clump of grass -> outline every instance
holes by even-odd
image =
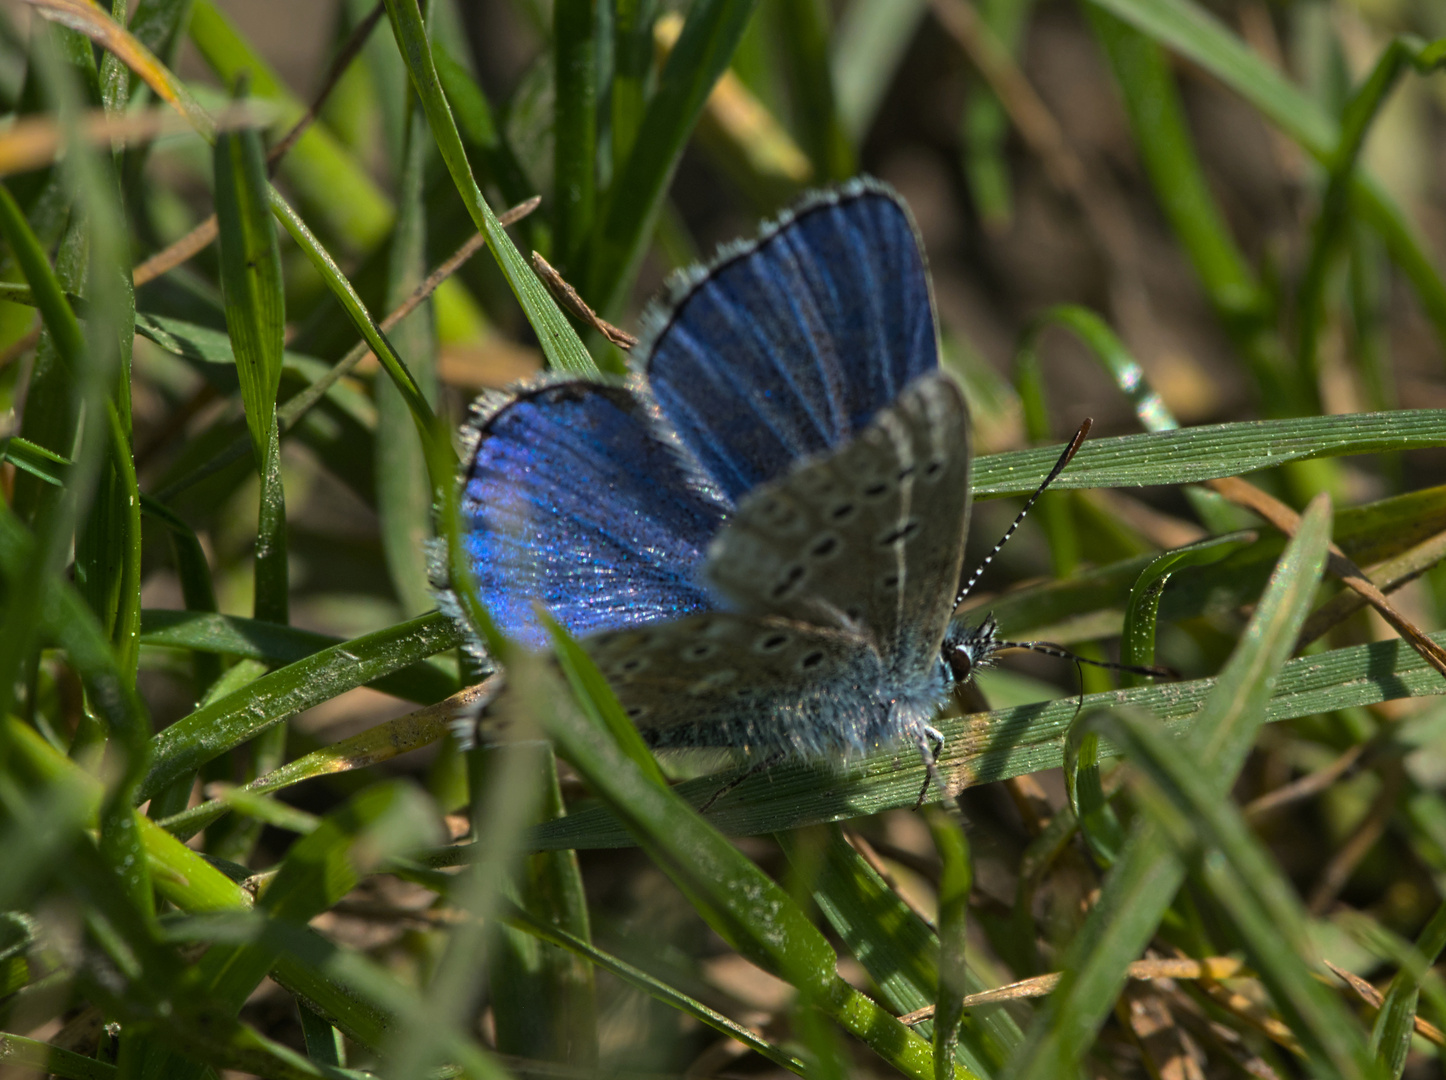
[[[1191,0],[1090,0],[1074,10],[958,0],[697,0],[665,14],[644,0],[516,2],[513,32],[533,43],[533,65],[507,94],[464,45],[483,13],[445,0],[340,3],[329,70],[303,104],[213,0],[120,0],[110,14],[82,0],[35,0],[0,17],[0,407],[0,1045],[0,1066],[84,1079],[245,1073],[268,1077],[790,1072],[811,1076],[1397,1076],[1439,1068],[1446,997],[1433,966],[1446,942],[1439,643],[1419,629],[1441,623],[1446,489],[1429,485],[1446,433],[1439,395],[1446,289],[1427,227],[1446,194],[1439,176],[1381,170],[1425,152],[1442,120],[1442,26],[1425,3],[1377,24],[1344,3],[1209,10]],[[915,199],[935,268],[946,360],[967,387],[978,427],[977,497],[1023,496],[1056,458],[1049,387],[1116,403],[1112,424],[1138,432],[1089,441],[1040,508],[1044,544],[1010,550],[1011,574],[1038,580],[992,598],[1004,630],[1181,669],[1181,682],[1062,689],[1015,670],[982,682],[968,716],[945,717],[941,770],[968,817],[912,808],[924,778],[910,751],[838,768],[786,765],[746,779],[700,817],[717,775],[670,783],[582,652],[559,630],[555,661],[526,655],[495,633],[458,560],[452,429],[469,392],[544,366],[583,375],[624,370],[622,351],[553,299],[523,253],[539,251],[603,318],[626,324],[648,280],[705,250],[723,205],[740,226],[861,167],[884,173]],[[469,620],[507,670],[505,743],[462,751],[448,732],[457,711],[494,693],[430,598],[425,542],[436,534]],[[1095,74],[1063,81],[1032,47],[1090,56]],[[1112,144],[1064,121],[1091,100]],[[188,36],[210,75],[181,78],[175,57]]]

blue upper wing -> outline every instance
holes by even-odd
[[[584,382],[566,382],[528,389],[499,408],[485,409],[468,423],[475,440],[462,496],[465,539],[482,600],[505,634],[537,646],[547,641],[532,608],[537,601],[576,636],[676,618],[712,607],[699,578],[705,551],[728,509],[706,477],[670,443],[638,396],[624,388]]]
[[[728,255],[683,291],[666,312],[653,316],[656,331],[641,363],[665,418],[727,496],[734,501],[761,483],[782,475],[794,462],[840,446],[864,428],[879,409],[893,402],[906,384],[937,367],[936,329],[923,257],[907,210],[891,190],[872,181],[858,181],[816,196],[740,251]]]

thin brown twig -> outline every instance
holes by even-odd
[[[333,385],[373,353],[366,342],[362,340],[316,381],[278,407],[277,416],[282,434],[286,434],[310,408],[326,394]],[[425,279],[408,298],[379,323],[379,330],[386,332],[409,314],[446,279],[486,244],[485,234],[475,234]],[[250,444],[244,434],[202,467],[155,494],[161,501],[165,501],[248,453]],[[540,197],[534,197],[498,215],[499,223],[507,227],[533,211],[540,203]]]
[[[1446,558],[1446,530],[1432,536],[1392,559],[1372,567],[1368,573],[1369,578],[1378,584],[1383,593],[1390,593],[1412,581]],[[1332,598],[1308,616],[1295,645],[1297,652],[1326,633],[1330,629],[1367,605],[1369,601],[1357,591],[1346,590]]]
[[[1359,743],[1352,746],[1328,765],[1271,791],[1253,800],[1244,807],[1242,812],[1246,819],[1253,822],[1283,807],[1308,798],[1328,788],[1355,766],[1369,747],[1370,743]]]
[[[1384,594],[1335,543],[1331,543],[1327,559],[1327,568],[1350,588],[1365,598],[1398,633],[1437,671],[1446,677],[1446,650],[1430,639],[1390,602]],[[1284,503],[1239,477],[1228,477],[1208,481],[1207,485],[1229,500],[1259,515],[1286,535],[1293,536],[1299,527],[1300,516]]]
[[[556,299],[582,321],[601,334],[613,344],[624,350],[630,350],[639,343],[636,337],[602,319],[585,301],[576,290],[540,253],[532,251],[531,263],[534,270]]]
[[[1404,770],[1399,758],[1390,758],[1380,769],[1382,788],[1353,833],[1335,850],[1312,890],[1306,907],[1312,915],[1320,916],[1329,908],[1349,880],[1355,869],[1380,840],[1394,812],[1404,781]]]
[[[1200,960],[1185,958],[1150,959],[1133,962],[1128,966],[1127,975],[1130,979],[1141,980],[1163,979],[1216,981],[1236,977],[1245,969],[1242,962],[1232,957],[1213,957]],[[964,1000],[964,1008],[1044,996],[1055,990],[1062,978],[1062,973],[1056,972],[1034,977],[968,996]],[[900,1023],[911,1025],[932,1018],[934,1011],[933,1005],[899,1016]]]
[[[302,115],[270,150],[267,156],[268,173],[273,176],[282,159],[312,124],[347,68],[361,50],[384,11],[384,3],[380,3],[355,27],[334,58],[321,87]],[[134,285],[138,287],[182,264],[209,246],[218,236],[218,221],[214,213],[188,233],[136,266],[133,271]]]
[[[1356,975],[1337,966],[1328,960],[1324,960],[1325,965],[1346,984],[1348,988],[1370,1007],[1378,1010],[1384,1005],[1384,996],[1371,983]],[[1416,1015],[1413,1019],[1416,1034],[1441,1047],[1446,1047],[1446,1032]]]

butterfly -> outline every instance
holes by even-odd
[[[632,376],[605,382],[550,378],[478,399],[465,426],[461,505],[466,549],[485,606],[508,636],[541,648],[549,639],[535,612],[539,604],[579,638],[648,742],[656,748],[727,747],[763,757],[846,758],[898,743],[916,743],[929,761],[942,738],[930,722],[952,690],[1003,647],[992,618],[971,627],[955,617],[970,508],[969,418],[961,389],[939,366],[938,332],[924,256],[909,210],[891,187],[862,178],[807,197],[750,241],[725,247],[709,267],[686,271],[646,314]]]

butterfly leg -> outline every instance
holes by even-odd
[[[744,772],[711,794],[707,800],[697,808],[699,813],[707,813],[717,801],[756,774],[766,771],[775,765],[783,761],[786,756],[782,753],[776,753],[759,761]]]
[[[926,778],[915,806],[915,810],[923,806],[931,785],[938,786],[943,800],[948,801],[950,797],[947,789],[937,768],[938,755],[943,750],[946,741],[942,733],[930,725],[925,725],[920,732],[917,743],[926,772]]]

